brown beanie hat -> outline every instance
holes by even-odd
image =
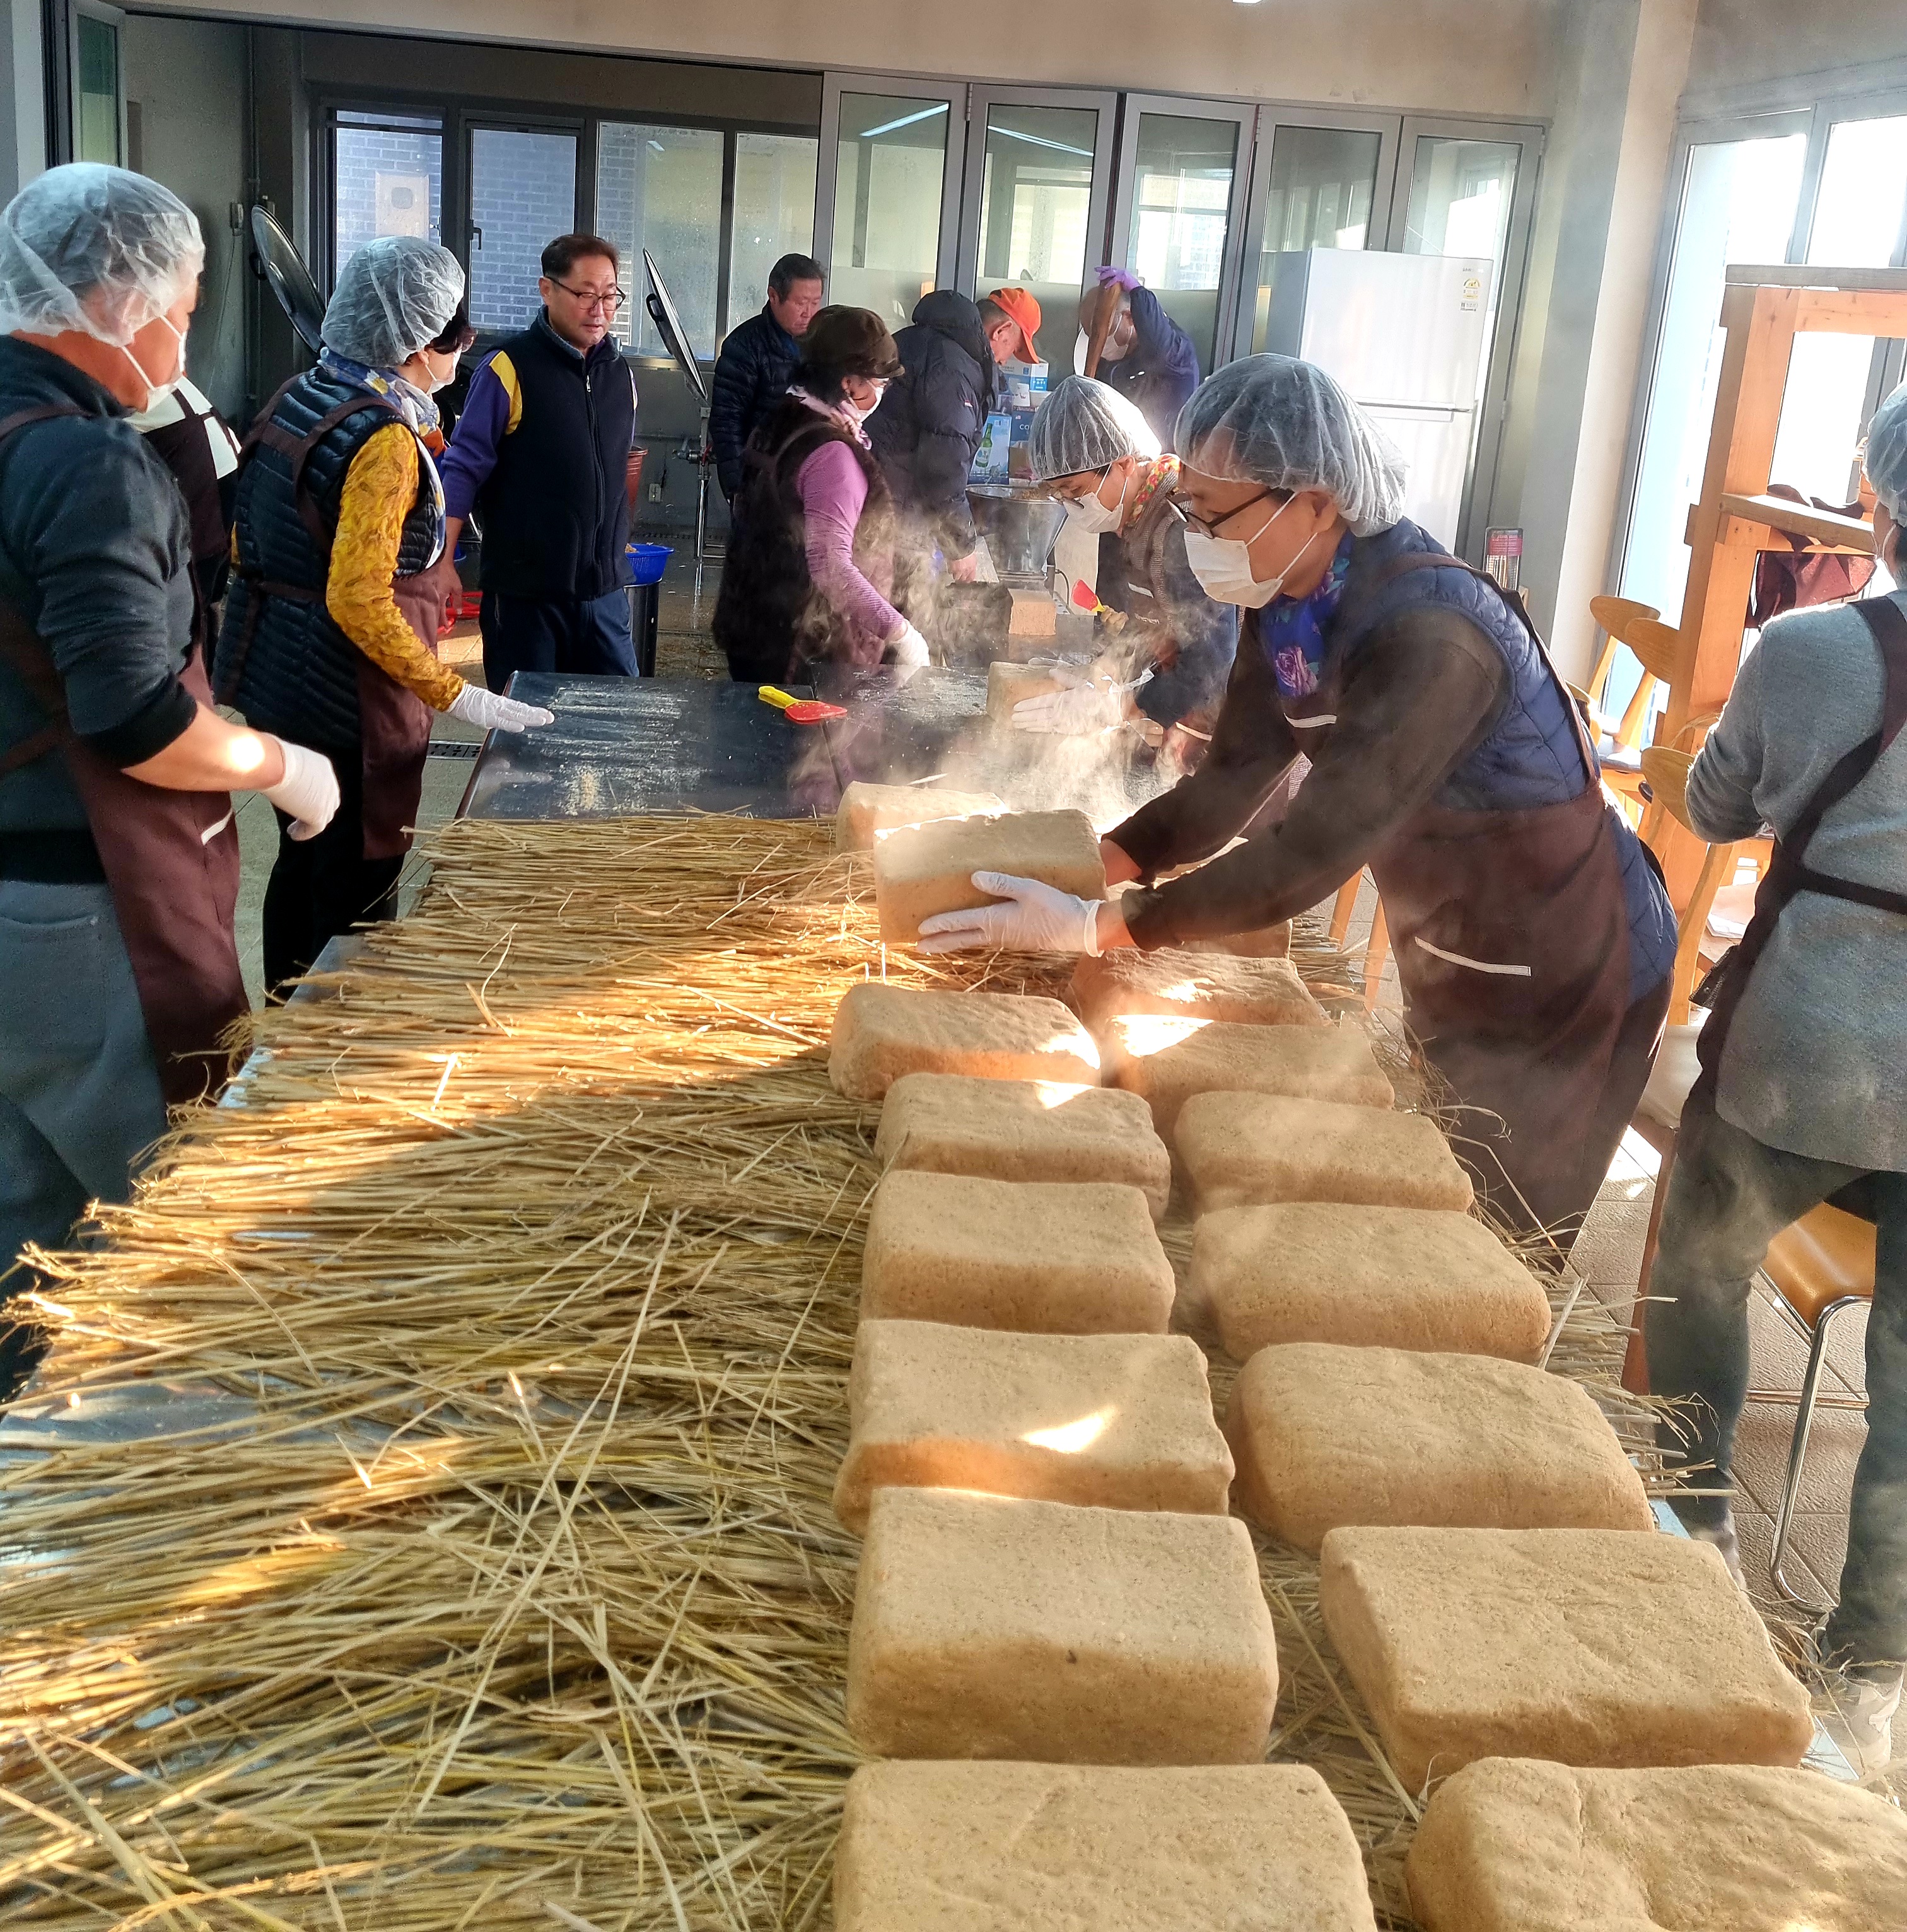
[[[902,374],[902,365],[894,339],[879,317],[869,309],[830,304],[818,311],[801,340],[802,374],[833,388],[848,376],[880,379],[891,378]]]

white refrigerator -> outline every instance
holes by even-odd
[[[1413,255],[1387,251],[1317,249],[1278,254],[1264,346],[1267,350],[1300,358],[1327,370],[1379,423],[1409,464],[1404,513],[1445,546],[1455,549],[1474,446],[1491,316],[1492,263],[1486,258]]]

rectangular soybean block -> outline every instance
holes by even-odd
[[[1139,1096],[1113,1089],[1043,1081],[988,1080],[956,1074],[908,1074],[893,1083],[884,1102],[874,1151],[882,1166],[1005,1180],[1119,1183],[1140,1188],[1155,1221],[1166,1212],[1171,1187],[1170,1155],[1154,1130],[1149,1110]]]
[[[881,832],[941,820],[999,814],[1007,809],[1002,801],[991,795],[943,790],[929,786],[880,784],[855,782],[844,790],[836,817],[835,846],[839,850],[872,850]]]
[[[1602,1411],[1576,1382],[1529,1366],[1477,1356],[1299,1342],[1266,1348],[1252,1356],[1235,1382],[1224,1426],[1238,1466],[1237,1505],[1247,1519],[1298,1547],[1315,1553],[1328,1531],[1348,1525],[1407,1525],[1464,1528],[1602,1529],[1653,1532],[1656,1524],[1641,1480]]]
[[[1190,1337],[1149,1334],[1056,1335],[1008,1333],[928,1322],[869,1318],[859,1325],[848,1387],[851,1437],[833,1498],[836,1517],[857,1534],[864,1529],[872,1493],[885,1486],[953,1489],[1107,1508],[1225,1514],[1233,1459],[1214,1417],[1206,1358]]]
[[[1262,1760],[1268,1744],[1278,1682],[1275,1639],[1248,1531],[1236,1518],[1108,1510],[909,1489],[881,1489],[873,1497],[857,1588],[847,1664],[846,1718],[856,1744],[878,1756],[1144,1765],[1250,1763]]]
[[[941,821],[900,830],[884,837],[875,848],[874,872],[881,936],[890,944],[914,942],[921,921],[936,914],[993,904],[996,898],[972,884],[974,872],[990,872],[1035,880],[1083,899],[1104,898],[1107,884],[1096,832],[1086,813],[1068,810]]]
[[[1331,1530],[1323,1543],[1320,1603],[1332,1645],[1368,1706],[1394,1770],[1409,1790],[1484,1757],[1534,1756],[1590,1767],[1635,1768],[1725,1762],[1797,1766],[1812,1740],[1809,1695],[1778,1661],[1762,1624],[1711,1545],[1670,1534],[1611,1531],[1350,1527]]]
[[[1907,1922],[1907,1816],[1880,1796],[1811,1771],[1742,1766],[1635,1770],[1582,1769],[1539,1760],[1504,1758],[1474,1763],[1446,1780],[1431,1797],[1407,1857],[1406,1874],[1414,1918],[1425,1932],[1896,1932]]]
[[[1023,700],[1045,694],[1063,688],[1059,664],[1050,659],[1016,662],[1001,658],[988,665],[987,715],[990,722],[1003,726],[1010,725],[1014,707]],[[1044,600],[1050,608],[1050,598]]]
[[[1523,1364],[1537,1361],[1546,1342],[1552,1315],[1542,1286],[1488,1228],[1468,1215],[1446,1210],[1298,1202],[1217,1209],[1197,1222],[1188,1282],[1188,1300],[1217,1331],[1227,1353],[1241,1362],[1272,1344],[1317,1342],[1493,1356]]]
[[[1392,1086],[1377,1066],[1368,1036],[1358,1027],[1314,1028],[1210,1021],[1193,1016],[1143,1014],[1113,1016],[1098,1031],[1108,1083],[1145,1096],[1161,1134],[1169,1137],[1185,1100],[1201,1092],[1260,1092],[1370,1108],[1390,1108],[1395,1099]]]
[[[1116,1016],[1133,1014],[1177,1016],[1243,1024],[1325,1028],[1332,1022],[1287,958],[1245,958],[1192,950],[1165,949],[1149,952],[1122,946],[1097,958],[1082,957],[1075,970],[1068,998],[1095,1033]]]
[[[860,1311],[863,1318],[938,1322],[973,1328],[1054,1334],[1164,1333],[1176,1292],[1173,1270],[1159,1242],[1146,1199],[1137,1189],[1116,1184],[1024,1184],[896,1169],[887,1174],[875,1191],[865,1240]]]
[[[1362,1858],[1347,1818],[1315,1769],[1289,1765],[1140,1768],[980,1762],[866,1764],[849,1780],[833,1878],[835,1932],[1376,1932]]]
[[[836,1090],[851,1099],[877,1100],[902,1076],[921,1071],[981,1077],[1097,1085],[1099,1079],[1098,1048],[1075,1017],[1056,1000],[978,992],[943,992],[888,986],[870,981],[851,987],[838,1006],[830,1036],[828,1076]]]
[[[1467,1210],[1473,1198],[1471,1182],[1434,1124],[1425,1117],[1343,1103],[1264,1094],[1224,1091],[1196,1094],[1185,1102],[1176,1124],[1175,1150],[1185,1172],[1195,1214],[1245,1204],[1308,1201]]]

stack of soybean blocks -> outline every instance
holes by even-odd
[[[1263,1763],[1278,1687],[1276,1652],[1244,1518],[1321,1558],[1326,1625],[1407,1788],[1440,1787],[1408,1871],[1425,1932],[1573,1926],[1603,1882],[1544,1844],[1581,1830],[1590,1858],[1650,1897],[1648,1810],[1682,1820],[1725,1864],[1780,1816],[1803,1822],[1773,1928],[1840,1884],[1833,1835],[1858,1828],[1874,1854],[1877,1902],[1907,1856],[1901,1820],[1794,1768],[1810,1738],[1806,1702],[1711,1550],[1657,1534],[1638,1476],[1587,1394],[1537,1367],[1550,1322],[1542,1288],[1469,1211],[1470,1186],[1432,1122],[1401,1113],[1361,1032],[1333,1027],[1284,962],[1131,953],[1081,965],[1073,1002],[861,986],[837,1016],[830,1070],[844,1093],[884,1102],[875,1150],[887,1168],[871,1210],[838,1514],[866,1539],[850,1648],[848,1722],[872,1763],[851,1782],[836,1868],[839,1932],[985,1932],[1113,1922],[1135,1929],[1374,1926],[1349,1822],[1314,1772]],[[1028,872],[1089,896],[1101,890],[1086,821],[1061,813],[893,832],[876,852],[884,936],[903,944],[929,911],[980,902],[972,870]],[[1242,1364],[1221,1436],[1200,1348],[1167,1332],[1176,1284],[1155,1232],[1176,1172],[1196,1225],[1183,1315]],[[1684,1932],[1752,1924],[1735,1886],[1668,1924]]]
[[[1027,1932],[1087,1924],[1372,1931],[1362,1861],[1347,1819],[1314,1772],[1264,1763],[1278,1685],[1275,1645],[1248,1529],[1227,1513],[1233,1460],[1214,1417],[1204,1354],[1189,1337],[1168,1335],[1176,1281],[1155,1228],[1171,1192],[1171,1161],[1142,1097],[1101,1086],[1099,1048],[1071,1012],[1050,999],[908,991],[869,983],[851,992],[836,1017],[830,1072],[844,1093],[884,1102],[875,1148],[886,1169],[871,1209],[850,1398],[851,1437],[835,1492],[837,1514],[865,1540],[848,1658],[848,1724],[871,1762],[851,1782],[836,1862],[838,1932]],[[876,849],[884,937],[904,942],[927,913],[984,899],[968,883],[975,869],[1033,874],[1087,896],[1104,892],[1095,839],[1083,816],[1058,813],[893,832]]]

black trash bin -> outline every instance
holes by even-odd
[[[652,678],[656,674],[660,592],[660,582],[632,584],[629,589],[632,636],[640,676]]]

